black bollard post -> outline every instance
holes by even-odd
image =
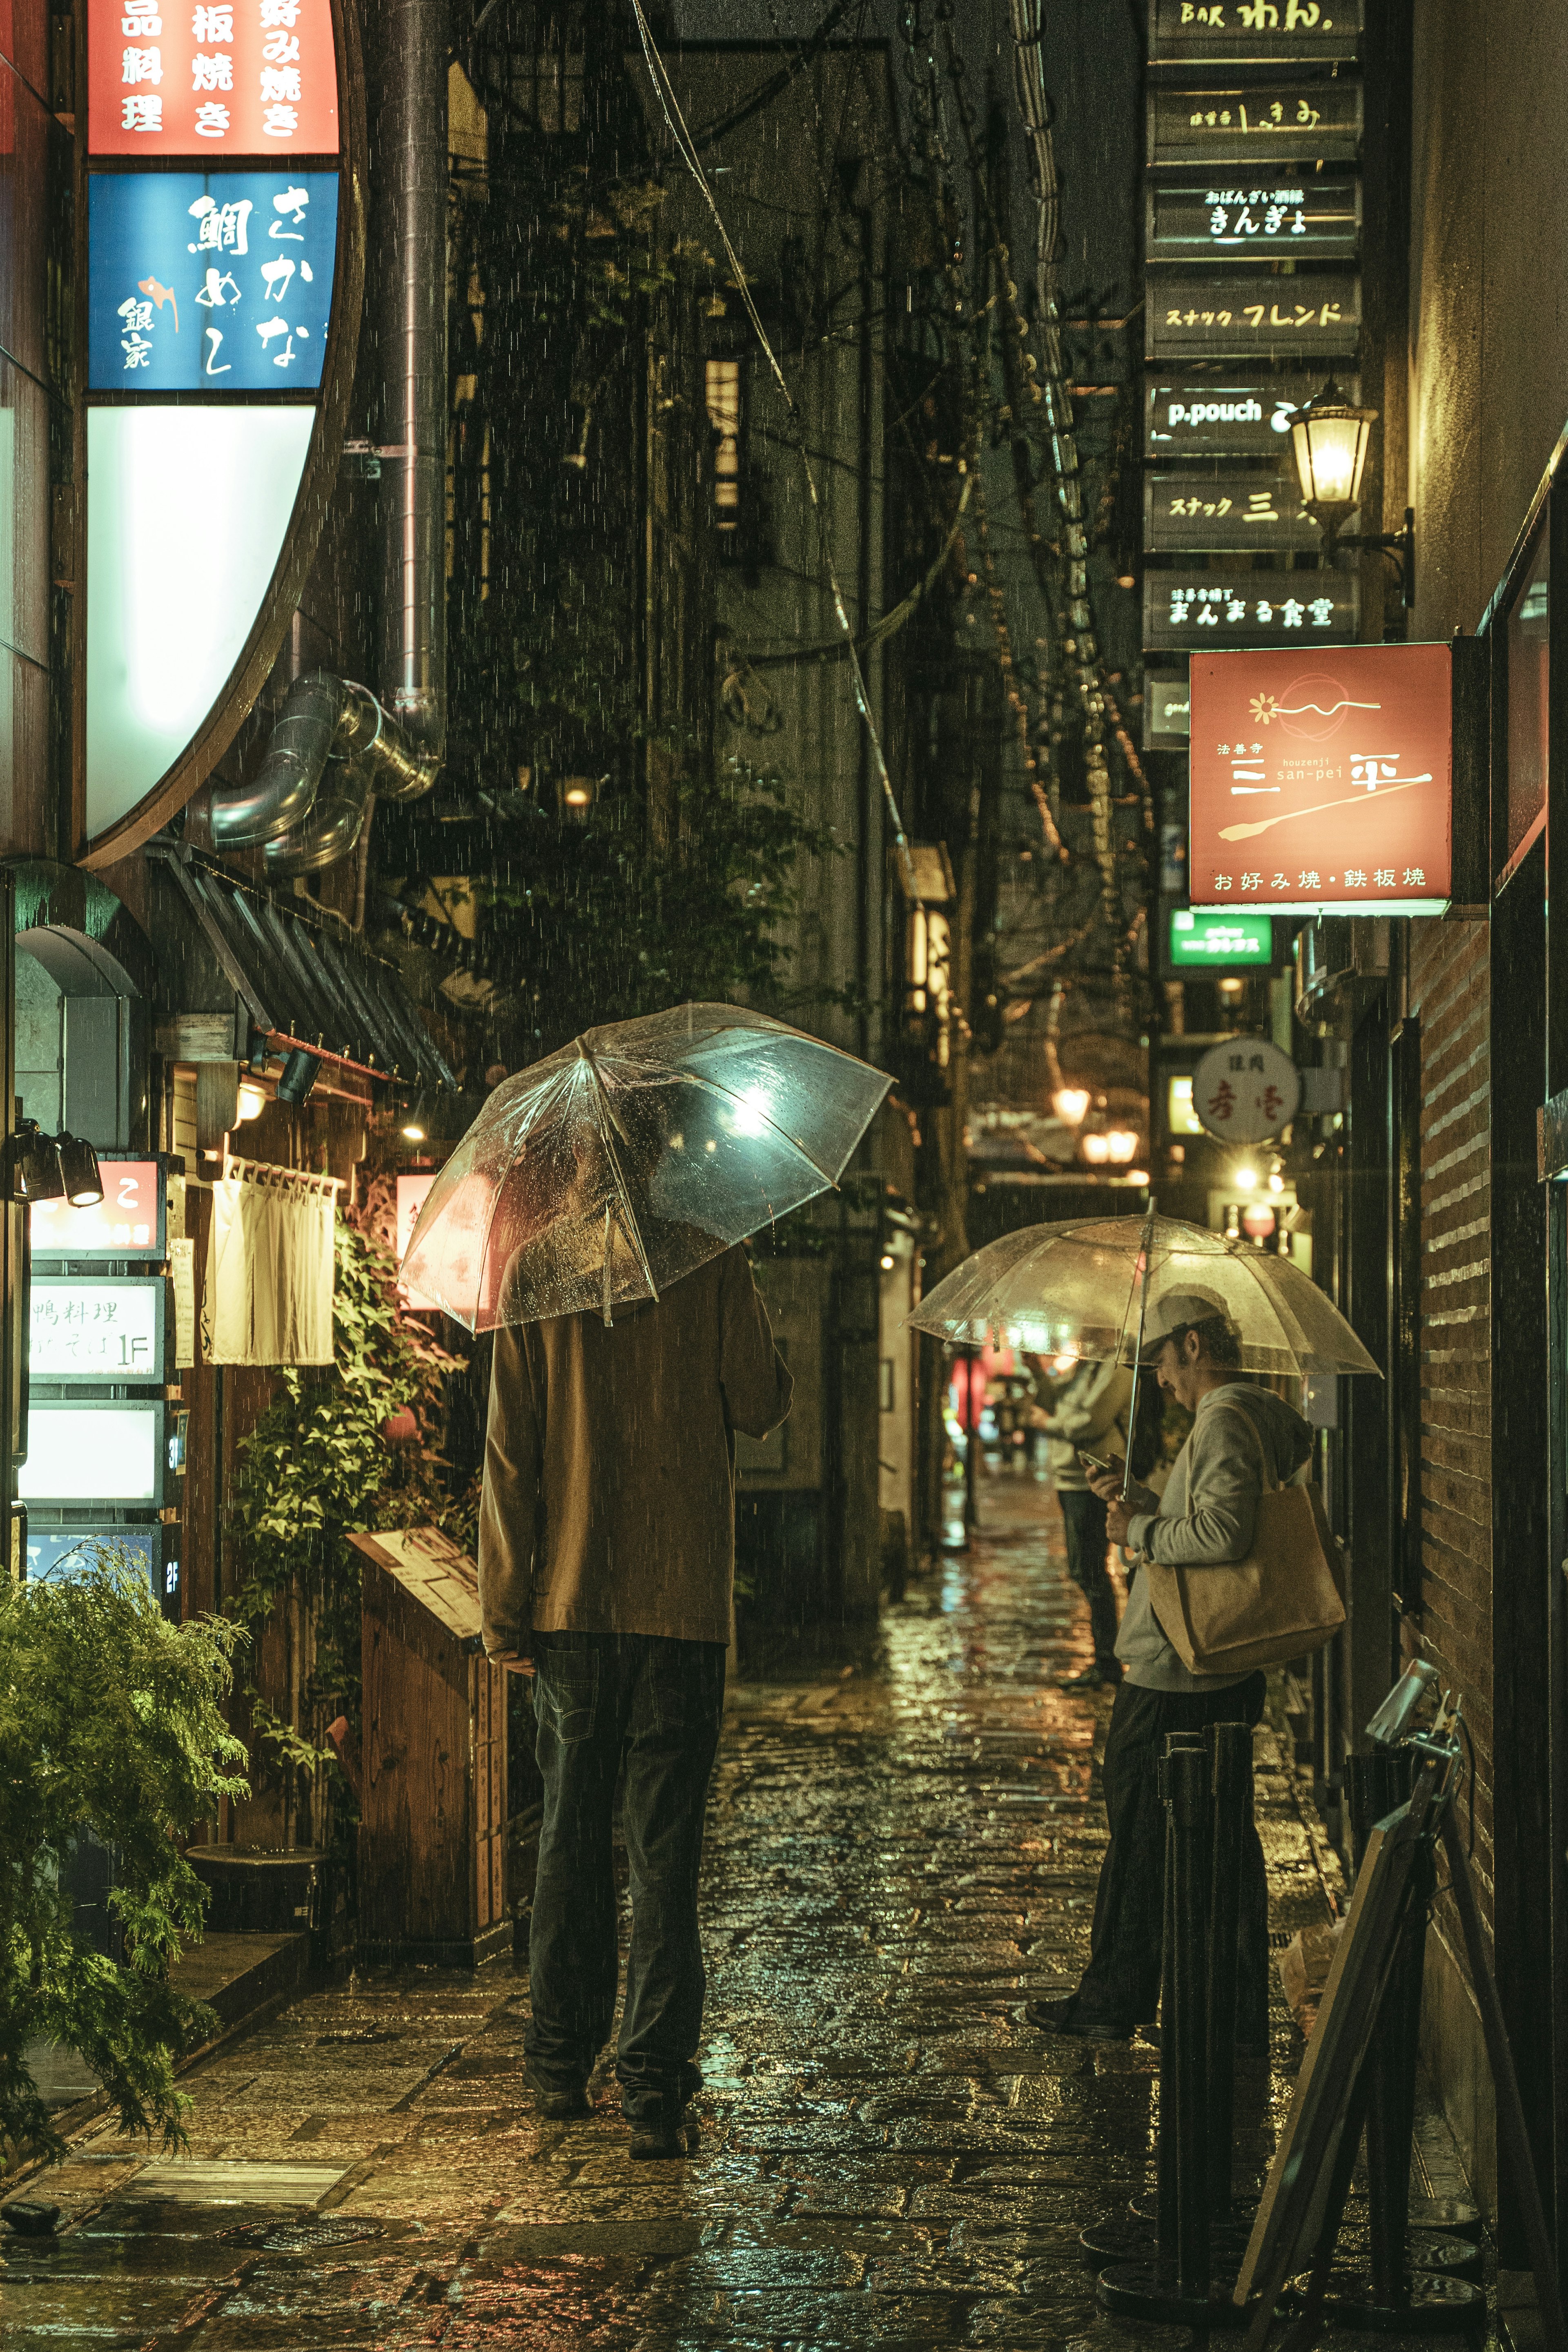
[[[1174,2013],[1164,2023],[1162,2039],[1174,2044],[1176,2197],[1176,2286],[1183,2302],[1206,2300],[1209,2285],[1209,2204],[1206,2061],[1207,1967],[1206,1922],[1209,1852],[1207,1752],[1201,1748],[1167,1750],[1169,1851],[1173,1865]]]
[[[1241,1868],[1252,1760],[1251,1731],[1245,1723],[1228,1722],[1210,1726],[1207,1737],[1212,1801],[1213,1831],[1209,1907],[1209,1948],[1206,2029],[1207,2091],[1208,2193],[1212,2214],[1222,2220],[1229,2215],[1233,2190],[1234,2104]]]
[[[1179,2268],[1181,2238],[1179,2197],[1181,2087],[1175,2022],[1182,1997],[1177,1973],[1178,1931],[1176,1905],[1179,1866],[1176,1851],[1177,1833],[1174,1780],[1176,1756],[1186,1752],[1197,1757],[1204,1753],[1201,1734],[1168,1734],[1164,1756],[1159,1761],[1159,1792],[1166,1807],[1166,1822],[1162,1964],[1159,2127],[1156,2147],[1158,2261],[1162,2269],[1174,2275]]]
[[[1169,1735],[1159,1765],[1158,1789],[1166,1810],[1155,2259],[1114,2260],[1101,2273],[1096,2296],[1102,2309],[1121,2317],[1200,2327],[1229,2324],[1233,2306],[1211,2302],[1207,2125],[1205,2089],[1207,2018],[1207,1902],[1211,1864],[1210,1767],[1204,1738],[1197,1733]],[[1085,2232],[1086,2251],[1112,2252],[1108,2232],[1096,2231],[1094,2242]]]

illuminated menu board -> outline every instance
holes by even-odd
[[[1330,643],[1356,637],[1359,614],[1359,582],[1354,574],[1339,572],[1256,572],[1223,577],[1207,571],[1171,569],[1145,574],[1144,642],[1148,648],[1204,649],[1218,645],[1251,646]]]
[[[1266,86],[1254,89],[1157,89],[1147,99],[1147,161],[1155,166],[1192,163],[1354,160],[1360,152],[1363,121],[1362,85],[1350,78]]]
[[[315,390],[321,381],[333,279],[338,188],[336,173],[94,173],[89,179],[89,386],[93,392]]]
[[[64,1200],[37,1201],[31,1207],[31,1246],[34,1258],[162,1258],[164,1255],[163,1179],[154,1160],[114,1160],[99,1157],[104,1195],[101,1202],[76,1209]]]
[[[29,1373],[36,1380],[75,1380],[120,1383],[160,1381],[163,1378],[164,1286],[162,1279],[120,1278],[99,1280],[34,1276],[30,1299]]]
[[[1146,188],[1146,254],[1148,260],[1195,261],[1208,259],[1336,259],[1354,257],[1360,244],[1361,194],[1359,179],[1342,174],[1274,178],[1254,185],[1244,179],[1215,175],[1149,183]]]
[[[1297,482],[1276,465],[1273,468],[1198,473],[1191,469],[1145,472],[1145,547],[1155,551],[1320,549],[1322,534],[1304,509]]]
[[[1301,278],[1251,274],[1229,268],[1205,278],[1162,273],[1148,279],[1145,304],[1145,356],[1153,359],[1270,352],[1292,362],[1355,352],[1361,324],[1361,289],[1358,277],[1331,272]]]
[[[89,0],[89,152],[95,156],[335,155],[339,149],[337,76],[329,0]]]
[[[1290,449],[1290,417],[1322,387],[1321,375],[1255,376],[1249,381],[1236,381],[1233,373],[1227,381],[1218,376],[1189,376],[1163,382],[1151,378],[1145,388],[1145,455],[1152,457],[1255,457],[1278,462]],[[1336,379],[1352,406],[1360,403],[1359,376],[1336,373]]]
[[[1152,60],[1270,64],[1344,60],[1357,56],[1364,21],[1364,0],[1148,0],[1148,54]]]
[[[158,1505],[162,1499],[164,1471],[164,1407],[162,1403],[99,1401],[77,1404],[34,1402],[29,1408],[27,1459],[16,1471],[19,1496],[24,1501],[64,1505],[80,1503],[122,1507]]]

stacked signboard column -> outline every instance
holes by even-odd
[[[1150,673],[1150,743],[1179,750],[1186,714],[1181,671],[1167,657],[1228,646],[1304,647],[1354,640],[1359,620],[1354,572],[1302,566],[1322,547],[1322,533],[1302,509],[1291,465],[1287,416],[1333,373],[1354,397],[1360,324],[1362,85],[1354,70],[1362,30],[1362,0],[1266,0],[1259,5],[1150,0],[1145,194],[1145,647],[1162,666]]]

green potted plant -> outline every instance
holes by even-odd
[[[37,2153],[57,2160],[66,2152],[28,2065],[28,2048],[57,2042],[77,2051],[96,2074],[124,2130],[180,2146],[186,2102],[174,2084],[174,2062],[214,2021],[170,1982],[170,1965],[202,1932],[204,1894],[180,1843],[227,1797],[247,1793],[235,1768],[245,1755],[219,1710],[229,1684],[235,1627],[208,1619],[176,1626],[163,1619],[141,1567],[124,1547],[93,1538],[84,1544],[81,1572],[41,1583],[0,1582],[0,2162]],[[61,1869],[76,1840],[92,1835],[116,1854],[115,1884],[109,1897],[124,1957],[103,1955],[77,1933]]]

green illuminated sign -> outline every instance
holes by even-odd
[[[1269,967],[1272,954],[1271,921],[1268,916],[1207,912],[1179,908],[1171,913],[1169,942],[1171,966],[1228,969],[1239,967]]]

